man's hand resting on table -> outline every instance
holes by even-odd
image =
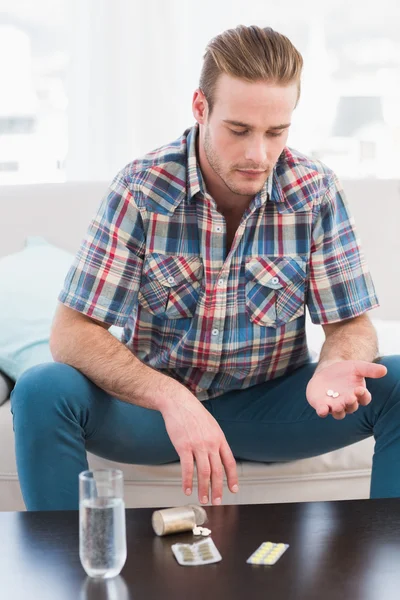
[[[191,396],[189,393],[178,397],[162,408],[161,413],[164,419],[168,435],[180,458],[182,473],[183,492],[189,496],[192,492],[194,465],[195,460],[197,472],[199,501],[203,504],[208,503],[210,483],[211,489],[212,504],[221,504],[223,488],[223,473],[225,468],[229,490],[234,493],[238,491],[238,480],[235,459],[223,432],[215,419],[195,396]]]
[[[326,366],[322,365],[318,368],[309,382],[306,391],[306,396],[309,403],[316,411],[320,417],[326,417],[329,413],[336,419],[342,419],[348,414],[354,413],[360,405],[365,406],[371,402],[371,395],[366,386],[365,378],[380,378],[386,375],[388,369],[383,365],[357,360],[341,360],[326,363]],[[334,398],[327,395],[328,390],[339,392],[339,396]]]

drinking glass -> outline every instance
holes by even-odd
[[[79,553],[82,566],[88,575],[95,578],[109,578],[119,575],[125,563],[127,555],[126,539],[125,506],[123,496],[123,475],[122,471],[115,469],[84,470],[79,476]]]

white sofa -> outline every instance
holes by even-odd
[[[240,493],[234,496],[225,487],[223,503],[257,503],[362,498],[368,497],[374,440],[370,439],[315,458],[280,464],[238,462]],[[400,187],[397,181],[366,180],[344,182],[346,190],[382,306],[370,313],[378,332],[382,354],[400,354],[400,313],[397,301],[399,289],[399,267],[395,263],[400,254],[400,241],[397,235],[397,225],[400,221]],[[107,187],[105,182],[4,187],[0,189],[1,220],[0,257],[21,250],[27,235],[40,235],[60,247],[75,253],[89,221]],[[175,463],[163,466],[118,465],[125,473],[125,494],[128,507],[181,505],[188,501],[181,491],[180,466]],[[24,510],[16,471],[10,402],[6,401],[0,408],[0,510]],[[308,324],[309,347],[318,354],[324,338],[322,328]],[[93,456],[88,456],[91,467],[110,466],[115,464]],[[198,501],[194,494],[190,500]]]

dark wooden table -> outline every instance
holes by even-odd
[[[398,598],[400,593],[400,499],[376,500],[207,507],[212,537],[223,558],[220,563],[198,567],[182,567],[176,561],[169,547],[174,543],[194,540],[192,534],[181,534],[160,538],[154,535],[151,526],[152,509],[127,509],[128,559],[120,576],[106,582],[88,579],[80,564],[78,550],[78,512],[0,513],[0,600],[153,600],[237,599],[253,600],[269,598],[276,600],[382,600]],[[290,547],[276,565],[271,567],[249,565],[245,561],[261,542],[268,541],[289,543]]]

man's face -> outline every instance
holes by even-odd
[[[245,196],[253,196],[261,190],[272,171],[287,141],[289,127],[298,96],[297,83],[284,86],[262,82],[247,82],[224,74],[219,77],[216,88],[212,113],[208,114],[208,106],[206,101],[202,119],[196,112],[196,103],[205,97],[200,93],[194,101],[194,114],[200,124],[200,141],[206,160],[206,176],[219,181],[217,185],[223,184],[232,193]]]

